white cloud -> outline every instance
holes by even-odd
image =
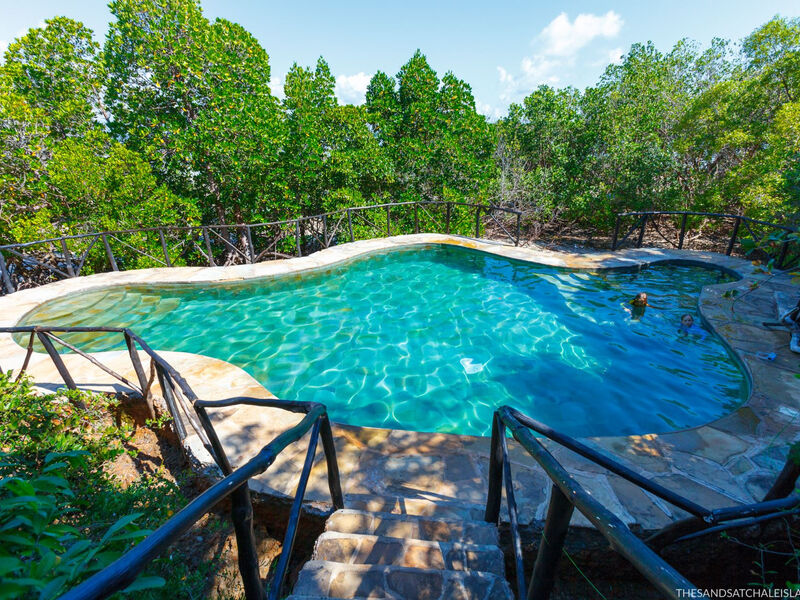
[[[578,15],[573,22],[570,22],[568,15],[562,12],[542,30],[539,37],[544,43],[544,53],[549,55],[566,57],[573,56],[582,48],[598,37],[607,38],[614,38],[620,31],[624,22],[618,13],[610,11],[600,16],[583,13]]]
[[[276,97],[281,100],[285,97],[284,90],[284,78],[280,76],[273,75],[270,80],[269,85],[272,95]]]
[[[555,73],[559,66],[558,61],[549,60],[539,55],[535,55],[532,57],[524,57],[521,63],[521,68],[524,80],[535,82],[555,84],[559,82],[559,76]]]
[[[359,105],[365,103],[365,96],[371,77],[363,72],[352,75],[338,75],[336,78],[335,92],[338,98],[342,103]]]
[[[621,48],[614,48],[608,52],[607,59],[610,64],[620,65],[623,61],[624,55],[624,50]]]
[[[500,109],[491,105],[491,104],[479,101],[476,101],[476,108],[477,112],[487,117],[491,121],[496,121],[504,116],[504,112]]]
[[[556,85],[560,82],[564,72],[573,66],[580,51],[594,40],[600,38],[609,39],[618,36],[623,24],[621,16],[612,10],[603,15],[579,14],[572,22],[566,13],[561,13],[546,26],[532,41],[536,50],[533,54],[522,59],[517,73],[513,73],[502,66],[498,66],[499,79],[503,90],[499,98],[505,102],[516,102],[542,84]],[[621,49],[615,49],[608,54],[608,61],[619,61],[622,53]]]

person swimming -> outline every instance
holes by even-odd
[[[644,307],[649,306],[648,301],[647,292],[639,292],[630,302],[631,305],[636,306]]]
[[[681,321],[678,332],[684,335],[694,335],[700,337],[702,341],[707,337],[708,333],[700,327],[695,325],[693,316],[690,314],[685,314],[681,316]]]
[[[648,302],[647,292],[640,292],[628,303],[633,307],[629,311],[633,320],[639,320],[644,316],[646,307],[653,307]]]

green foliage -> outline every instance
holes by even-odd
[[[492,130],[485,118],[477,113],[470,87],[449,72],[440,81],[422,53],[417,51],[396,76],[396,83],[384,73],[378,72],[370,82],[366,98],[366,105],[370,126],[394,166],[394,180],[391,186],[392,195],[407,200],[447,200],[478,201],[485,198],[495,172],[492,156],[495,142]]]
[[[123,490],[106,469],[106,465],[125,452],[125,443],[131,436],[131,428],[116,425],[116,402],[104,396],[76,391],[64,391],[48,395],[35,395],[27,378],[15,383],[10,374],[0,374],[0,598],[54,598],[90,575],[108,565],[186,502],[176,485],[158,474],[144,478]],[[171,592],[187,596],[202,590],[203,582],[195,580],[181,581],[187,574],[180,557],[163,559],[152,567],[161,573],[141,576],[123,594],[161,588],[169,579]]]
[[[69,233],[178,224],[272,221],[397,200],[496,202],[522,209],[531,221],[572,221],[595,228],[610,227],[617,211],[682,209],[733,212],[767,220],[794,221],[800,212],[800,20],[775,17],[736,45],[716,38],[704,51],[685,39],[664,53],[650,43],[633,45],[619,64],[609,66],[596,85],[581,91],[543,86],[509,109],[509,115],[494,125],[477,113],[470,86],[448,71],[441,78],[418,50],[393,78],[380,70],[370,81],[364,106],[339,105],[333,75],[322,57],[313,68],[294,65],[286,77],[283,102],[271,94],[269,56],[240,24],[205,18],[198,0],[114,0],[109,7],[114,18],[102,50],[86,27],[65,17],[54,18],[11,43],[0,71],[0,242],[25,241]],[[157,234],[139,234],[111,245],[125,267],[157,266],[162,249]],[[172,264],[182,264],[196,248],[197,237],[175,234],[167,240]],[[248,245],[242,230],[231,228],[221,234],[242,249]],[[105,261],[100,244],[87,257],[89,271]],[[293,253],[294,235],[280,241],[280,252]],[[394,229],[406,231],[413,223],[406,215]],[[79,254],[89,247],[77,241],[71,251]]]
[[[800,161],[797,145],[797,101],[800,90],[800,21],[775,18],[755,31],[743,41],[739,61],[729,68],[730,76],[720,80],[697,96],[685,117],[681,132],[687,139],[686,150],[700,159],[698,173],[704,176],[700,188],[706,203],[728,209],[739,208],[747,215],[759,218],[779,220],[795,218],[800,207],[800,189],[797,184]]]
[[[386,153],[370,130],[365,109],[351,105],[340,106],[334,94],[334,81],[327,63],[320,57],[314,70],[294,65],[286,77],[283,107],[286,115],[287,136],[283,160],[283,170],[286,180],[284,196],[294,215],[301,214],[310,215],[368,203],[368,198],[379,198],[392,180],[392,166]]]
[[[221,19],[211,23],[203,16],[198,4],[192,1],[116,0],[109,5],[116,21],[111,23],[105,50],[105,62],[108,73],[106,100],[115,118],[109,125],[113,134],[146,157],[162,181],[176,194],[198,199],[205,219],[215,218],[219,222],[247,222],[280,211],[279,207],[266,206],[264,198],[277,198],[281,187],[279,155],[284,136],[278,103],[269,90],[270,71],[267,54],[254,38],[240,26]]]
[[[70,459],[75,458],[77,453],[51,453],[46,456],[41,472],[29,478],[9,477],[0,480],[0,576],[3,580],[0,590],[0,598],[16,598],[25,597],[54,598],[82,578],[104,568],[120,556],[130,543],[140,541],[150,532],[138,527],[135,522],[143,515],[136,513],[117,519],[98,540],[88,539],[79,528],[69,524],[75,494],[66,478]],[[131,592],[164,585],[164,581],[160,576],[141,577],[125,591]]]
[[[674,210],[727,211],[779,222],[796,219],[800,211],[800,158],[797,102],[800,83],[800,21],[775,18],[746,37],[737,56],[727,41],[717,39],[702,53],[693,43],[681,41],[666,55],[650,44],[634,44],[620,65],[609,66],[597,86],[579,92],[542,87],[510,110],[509,116],[499,124],[501,142],[497,154],[501,169],[497,187],[499,198],[522,207],[539,219],[557,214],[594,226],[611,226],[615,212],[630,210]]]
[[[25,239],[28,226],[32,229],[31,235],[35,236],[40,233],[46,236],[52,229],[49,206],[45,200],[46,185],[45,181],[46,167],[50,154],[48,121],[44,111],[33,106],[13,88],[11,82],[4,72],[0,71],[0,161],[0,240],[5,241]]]
[[[0,241],[27,241],[55,235],[110,229],[145,227],[164,224],[193,222],[198,216],[193,203],[175,195],[159,183],[142,157],[108,136],[95,116],[105,111],[101,103],[100,93],[105,80],[97,44],[92,41],[91,32],[79,23],[61,17],[47,21],[43,29],[34,29],[10,45],[6,55],[6,62],[0,69],[0,135],[3,139],[3,158],[0,167]]]
[[[522,105],[511,105],[509,117],[499,123],[500,141],[496,154],[501,170],[496,192],[504,204],[526,209],[529,215],[541,220],[556,218],[566,210],[577,212],[586,210],[588,201],[581,183],[584,157],[588,141],[585,137],[585,125],[581,112],[579,92],[571,88],[556,90],[547,86],[542,86],[524,100]],[[529,160],[535,156],[535,163]]]
[[[100,109],[100,98],[103,79],[102,65],[98,59],[99,46],[92,38],[92,32],[80,23],[64,17],[57,17],[45,21],[45,28],[31,28],[26,35],[10,44],[6,52],[4,70],[12,87],[34,107],[43,111],[49,123],[52,136],[60,140],[71,135],[77,135],[94,126],[94,111]]]
[[[79,138],[68,138],[54,147],[48,166],[48,184],[50,196],[59,199],[60,219],[69,224],[72,232],[131,229],[194,223],[200,221],[200,214],[194,203],[173,193],[165,185],[159,185],[149,165],[140,155],[112,139],[104,132],[97,131]],[[124,236],[125,245],[113,238],[109,240],[118,263],[123,268],[144,268],[160,265],[147,255],[160,257],[163,252],[158,234],[145,232]],[[106,268],[107,260],[102,242],[91,247],[87,263],[87,273],[96,268]],[[89,248],[92,239],[79,239],[71,242],[71,252],[78,254]],[[173,252],[171,259],[173,264],[182,264],[181,256]],[[182,231],[173,234],[183,237]]]

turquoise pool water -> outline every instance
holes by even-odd
[[[25,318],[28,324],[129,326],[156,349],[194,352],[226,360],[245,369],[280,398],[324,402],[335,421],[357,425],[481,435],[489,435],[493,408],[507,403],[566,433],[581,436],[661,432],[705,423],[731,411],[747,397],[747,381],[720,340],[711,334],[705,340],[676,333],[681,314],[692,313],[698,324],[697,299],[702,286],[731,280],[719,271],[696,267],[663,265],[636,272],[618,271],[581,272],[519,262],[458,247],[434,245],[369,255],[325,270],[225,284],[114,287],[53,300]],[[652,305],[640,320],[631,319],[627,303],[638,291],[647,291]],[[69,339],[92,351],[112,349],[119,338],[78,336]]]

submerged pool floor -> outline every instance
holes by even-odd
[[[354,425],[480,435],[489,435],[493,408],[507,403],[560,430],[576,436],[654,433],[706,423],[729,412],[746,399],[748,382],[718,337],[681,336],[677,331],[682,313],[693,314],[698,325],[697,300],[702,286],[731,280],[718,270],[661,264],[638,272],[615,271],[581,272],[525,263],[453,246],[433,245],[372,254],[325,270],[225,284],[116,287],[69,296],[46,303],[25,318],[25,324],[128,326],[156,349],[190,352],[220,358],[243,368],[280,398],[325,402],[333,420]],[[115,349],[118,337],[73,334],[67,339],[90,351]],[[640,319],[632,319],[628,302],[639,291],[647,291],[651,305]]]

